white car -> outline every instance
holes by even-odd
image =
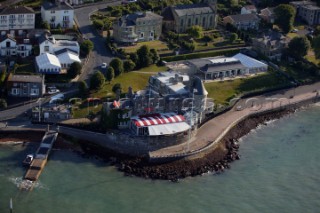
[[[298,29],[294,29],[290,32],[295,33],[299,32],[298,31]]]
[[[60,90],[55,87],[48,87],[47,90],[48,92],[46,93],[51,94],[55,94],[60,92]]]
[[[107,63],[102,63],[101,68],[105,69],[106,67],[107,69]]]

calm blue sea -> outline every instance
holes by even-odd
[[[94,159],[85,159],[70,151],[54,151],[35,189],[31,192],[22,192],[16,187],[24,173],[21,162],[27,154],[33,152],[36,148],[36,144],[26,148],[19,145],[0,145],[0,213],[9,212],[9,201],[12,196],[13,201],[14,213],[92,213],[113,212],[122,213],[126,212],[135,213],[147,212],[152,213],[172,212],[177,213],[238,212],[258,212],[262,213],[277,212],[299,213],[304,212],[320,212],[320,151],[320,124],[320,106],[313,106],[259,128],[240,140],[240,148],[241,160],[233,163],[230,170],[220,175],[207,174],[203,176],[185,179],[176,184],[166,181],[155,181],[129,177],[125,177],[114,168]]]

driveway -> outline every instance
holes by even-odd
[[[108,6],[119,5],[122,1],[114,1],[116,2],[105,3],[75,9],[75,19],[79,27],[80,31],[84,37],[90,40],[94,43],[94,49],[91,54],[90,58],[83,72],[79,77],[79,81],[84,80],[88,80],[95,69],[100,68],[101,64],[105,62],[109,64],[112,58],[112,54],[107,50],[105,43],[105,39],[100,36],[91,24],[90,18],[90,14],[97,10],[105,8]]]

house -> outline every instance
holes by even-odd
[[[154,13],[148,11],[146,12],[139,12],[132,14],[127,15],[122,17],[114,22],[113,27],[113,36],[117,42],[124,43],[132,43],[136,42],[145,41],[158,40],[162,32],[162,17]]]
[[[61,40],[56,40],[54,36],[48,36],[44,34],[39,39],[39,45],[40,55],[44,53],[56,54],[54,53],[56,52],[65,49],[72,51],[78,55],[79,55],[80,51],[80,47],[78,42],[77,41]]]
[[[81,59],[80,61],[78,54],[70,50],[66,49],[62,49],[62,50],[55,52],[55,54],[57,57],[61,65],[62,69],[68,69],[71,65],[72,63],[76,62],[81,63]]]
[[[45,92],[44,76],[36,75],[16,75],[10,74],[7,81],[7,86],[8,96],[19,97],[34,97],[32,98],[41,97]]]
[[[257,14],[257,8],[253,5],[247,5],[241,8],[241,14]]]
[[[271,59],[280,60],[282,55],[283,50],[287,47],[288,43],[288,39],[280,33],[278,32],[272,31],[268,31],[270,32],[265,33],[260,36],[256,37],[252,39],[252,48],[257,51],[263,54],[269,58]]]
[[[56,56],[49,53],[44,53],[36,57],[36,71],[40,73],[47,74],[60,74],[62,67],[59,60]]]
[[[200,3],[196,4],[188,4],[172,6],[167,7],[162,11],[163,21],[164,28],[169,31],[174,31],[177,33],[185,33],[187,29],[192,26],[197,25],[201,26],[205,29],[212,29],[216,27],[217,23],[217,0],[204,0]]]
[[[41,9],[41,16],[42,20],[47,22],[50,26],[52,28],[59,28],[57,27],[66,28],[72,28],[73,26],[74,14],[74,10],[72,6],[67,2],[65,1],[61,2],[60,0],[56,0],[55,3],[50,2],[46,1],[42,4]]]
[[[308,1],[294,1],[289,4],[296,8],[296,16],[300,18],[308,23],[308,25],[316,25],[320,24],[320,7],[317,6],[316,2]]]
[[[181,67],[185,73],[188,68],[187,72],[193,75],[203,76],[203,80],[211,80],[219,78],[222,79],[226,77],[233,77],[247,75],[255,74],[259,72],[263,72],[268,70],[268,66],[264,63],[248,56],[240,53],[232,57],[226,57],[222,56],[196,59],[193,59],[181,62],[175,62],[173,67],[169,62],[168,67],[171,69],[176,69],[173,71],[181,72]]]
[[[273,24],[275,20],[274,8],[266,7],[268,8],[265,8],[261,10],[259,15],[261,19],[262,19],[268,23],[269,23]]]
[[[223,21],[224,25],[230,24],[240,30],[247,30],[252,29],[256,30],[259,28],[259,24],[260,20],[257,15],[253,14],[240,14],[238,15],[231,15],[223,18]]]
[[[13,6],[11,7],[7,7],[3,9],[0,13],[0,30],[2,35],[16,31],[20,34],[25,30],[35,29],[35,13],[32,8],[27,7],[23,6]]]
[[[174,115],[182,115],[189,118],[186,122],[191,126],[201,123],[207,114],[212,112],[214,107],[213,101],[207,98],[208,93],[205,88],[200,78],[196,76],[191,77],[187,75],[174,72],[162,72],[149,78],[149,84],[146,89],[133,93],[132,88],[129,88],[126,99],[118,101],[104,103],[103,109],[109,117],[111,113],[116,113],[117,123],[117,127],[120,129],[129,128],[133,129],[135,133],[144,135],[147,132],[139,132],[138,128],[144,126],[139,124],[140,119],[144,120],[144,117],[152,117],[158,115],[159,119],[163,115],[166,119],[171,120],[169,117]],[[179,130],[174,133],[169,133],[172,134],[179,133]],[[192,112],[193,116],[187,116]],[[154,124],[160,124],[156,122],[150,122]],[[163,134],[165,134],[165,130],[162,130]],[[165,120],[162,124],[167,123]]]
[[[0,46],[1,50],[0,55],[3,56],[15,56],[26,57],[31,55],[32,49],[32,44],[30,43],[30,39],[16,39],[12,36],[9,34],[8,34],[4,36],[0,36]]]

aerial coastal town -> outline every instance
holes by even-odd
[[[0,18],[0,134],[2,139],[33,142],[28,136],[34,134],[41,135],[37,151],[26,156],[23,162],[27,167],[25,179],[32,182],[20,187],[32,190],[32,183],[38,179],[47,162],[49,155],[56,143],[69,140],[76,141],[84,147],[79,153],[84,155],[88,151],[105,149],[112,161],[126,174],[140,176],[147,178],[176,180],[210,171],[224,171],[232,160],[240,159],[237,140],[261,122],[284,115],[303,105],[318,101],[320,73],[320,1],[310,1],[216,0],[102,0],[24,0],[20,1],[1,1]],[[201,164],[196,172],[183,168],[179,162],[186,162],[208,157],[210,165]],[[158,169],[159,164],[178,162],[177,171],[171,171],[165,174],[165,170]],[[121,161],[119,156],[129,156],[138,160]],[[253,119],[255,123],[244,127],[247,119]],[[241,132],[231,136],[236,131]]]

